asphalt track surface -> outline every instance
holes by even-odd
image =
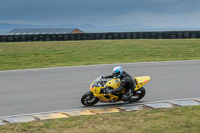
[[[86,108],[81,104],[80,99],[84,92],[89,91],[89,86],[93,80],[97,77],[101,75],[107,75],[112,73],[112,68],[116,66],[121,66],[129,73],[133,76],[142,76],[147,75],[151,76],[151,80],[144,86],[147,92],[146,95],[140,102],[147,102],[167,100],[180,99],[198,97],[200,96],[200,60],[192,60],[190,61],[178,61],[156,62],[132,63],[120,64],[98,65],[54,68],[40,69],[15,70],[7,71],[0,71],[0,116],[5,116],[25,114],[44,112],[60,110],[79,109]],[[99,103],[94,107],[122,106],[127,103]]]

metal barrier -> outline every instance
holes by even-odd
[[[39,41],[61,41],[80,40],[92,40],[111,39],[175,39],[194,38],[200,38],[200,31],[160,31],[158,32],[119,32],[101,33],[86,33],[68,34],[40,34],[34,35],[36,34],[28,35],[0,35],[0,42],[12,42]]]

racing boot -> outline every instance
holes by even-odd
[[[122,100],[125,101],[129,101],[129,99],[130,97],[126,95],[122,95]]]
[[[133,92],[132,96],[130,97],[129,102],[133,102],[137,100],[135,99],[139,98],[138,95],[138,93],[137,92]]]
[[[126,91],[124,95],[122,95],[122,100],[126,101],[130,101],[130,99],[133,95],[132,89],[130,89]]]

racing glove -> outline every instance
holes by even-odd
[[[102,74],[101,79],[107,79],[107,78],[104,74],[103,76]]]

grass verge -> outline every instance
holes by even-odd
[[[4,126],[0,126],[0,131],[4,133],[4,132],[9,133],[19,133],[17,132],[24,133],[30,132],[45,133],[72,133],[70,132],[77,133],[113,133],[117,132],[124,133],[132,133],[136,132],[141,133],[151,132],[156,133],[178,133],[182,132],[193,133],[200,133],[200,106],[189,106],[187,107],[179,107],[168,109],[160,109],[148,110],[138,111],[124,112],[108,114],[102,114],[91,116],[81,116],[71,117],[64,119],[59,119],[44,121],[37,121],[28,123],[24,123],[10,124]]]
[[[182,60],[191,60],[200,59],[200,39],[159,39],[155,40],[147,39],[142,39],[140,40],[103,40],[81,41],[72,41],[50,42],[18,42],[4,43],[0,43],[0,60],[1,64],[0,66],[0,70],[22,69],[33,68],[57,67],[66,66],[88,65],[97,64],[108,64],[117,63],[140,62],[159,61]]]

